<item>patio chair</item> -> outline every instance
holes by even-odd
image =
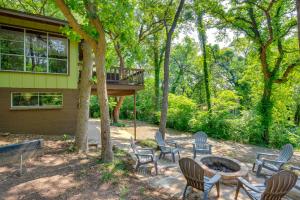
[[[186,195],[187,188],[190,186],[204,192],[204,200],[208,200],[208,195],[211,190],[215,184],[217,191],[217,197],[219,197],[220,189],[220,185],[219,181],[221,177],[221,175],[217,173],[211,178],[205,177],[204,175],[204,171],[201,167],[197,162],[190,158],[183,158],[179,160],[179,165],[182,172],[185,177],[187,182],[183,195],[183,199],[185,199]]]
[[[206,133],[200,131],[196,133],[195,133],[193,137],[195,140],[195,142],[193,144],[193,156],[195,160],[197,153],[202,154],[211,154],[211,151],[212,145],[208,144],[207,141],[207,137]]]
[[[283,170],[271,176],[271,178],[267,179],[265,183],[266,184],[253,185],[244,179],[240,177],[238,179],[238,184],[236,192],[235,199],[237,199],[239,192],[240,188],[243,188],[248,196],[253,200],[279,200],[283,198],[294,186],[297,180],[297,175],[290,171],[287,171]]]
[[[153,163],[155,168],[156,175],[158,174],[157,159],[156,159],[154,150],[151,148],[138,148],[134,141],[132,137],[131,138],[130,145],[134,153],[137,158],[137,163],[135,168],[137,171],[139,167],[143,165],[150,164],[148,163]]]
[[[296,183],[295,188],[299,190],[300,190],[300,179],[298,176],[298,181]],[[292,166],[291,169],[293,171],[299,171],[300,173],[300,167]]]
[[[285,145],[284,145],[281,151],[278,155],[277,154],[261,153],[257,153],[255,162],[253,165],[252,171],[254,172],[256,164],[257,166],[257,168],[256,175],[259,176],[261,172],[262,168],[265,168],[272,171],[277,172],[281,170],[284,164],[288,162],[291,158],[293,154],[293,148],[291,144],[287,144]],[[272,156],[276,156],[278,157],[275,159],[270,159],[262,158],[263,156],[268,157]]]
[[[161,152],[160,153],[159,159],[161,159],[161,157],[165,157],[166,154],[171,154],[173,162],[175,162],[175,154],[178,154],[179,159],[180,158],[180,154],[179,149],[176,142],[171,141],[167,142],[164,140],[160,131],[157,131],[155,137],[155,141],[156,139],[157,145],[158,145]]]

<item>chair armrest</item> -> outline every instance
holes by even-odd
[[[216,173],[212,178],[211,177],[207,183],[210,184],[214,184],[218,182],[220,180],[221,176],[220,174]]]
[[[164,141],[169,145],[175,145],[173,146],[177,147],[177,143],[174,141],[170,140],[168,141]]]
[[[291,166],[291,170],[296,170],[300,171],[300,167],[295,166]]]
[[[258,159],[262,156],[275,156],[278,154],[264,153],[257,153],[256,155],[256,159]]]
[[[137,150],[139,154],[153,154],[154,156],[154,149],[148,148],[138,148],[135,150]]]
[[[246,180],[241,177],[239,177],[238,180],[241,184],[242,182],[242,185],[248,188],[253,191],[260,193],[262,192],[256,187],[250,183]]]
[[[263,158],[262,160],[263,164],[265,163],[276,164],[280,164],[280,166],[286,163],[287,162],[272,160]]]
[[[154,155],[152,154],[143,154],[140,153],[136,154],[137,156],[142,157],[144,156],[145,157],[152,157],[150,158],[154,159]]]

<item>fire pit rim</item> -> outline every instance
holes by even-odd
[[[248,175],[248,170],[247,166],[243,163],[233,158],[226,156],[207,155],[205,155],[200,158],[198,162],[200,166],[204,169],[206,175],[208,176],[212,176],[217,173],[221,175],[223,182],[229,182],[233,181],[238,177],[247,177]],[[240,170],[239,170],[235,172],[223,172],[212,169],[205,165],[201,160],[205,158],[208,158],[211,157],[227,159],[235,163],[240,166]]]

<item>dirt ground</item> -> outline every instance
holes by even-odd
[[[17,176],[18,164],[0,166],[0,199],[10,200],[21,199],[105,199],[109,200],[122,199],[136,200],[145,199],[177,199],[174,197],[170,198],[170,192],[163,189],[155,189],[149,186],[148,182],[140,180],[138,175],[131,169],[127,170],[126,173],[108,173],[104,163],[99,163],[99,152],[93,150],[87,155],[79,155],[72,152],[72,144],[69,137],[60,136],[16,135],[11,134],[8,136],[0,136],[0,145],[15,143],[36,138],[44,138],[44,155],[26,161],[25,166],[26,172],[21,176]],[[213,154],[230,156],[246,163],[253,163],[256,152],[279,152],[277,150],[227,141],[209,139],[209,143],[213,145]],[[132,122],[124,121],[127,127],[111,127],[113,143],[119,147],[128,146],[128,139],[134,134]],[[190,134],[168,129],[167,138],[176,140],[186,152],[191,152],[192,147]],[[137,140],[146,139],[153,139],[157,126],[138,121],[137,136]],[[99,136],[99,120],[90,120],[89,135],[95,138]],[[300,166],[300,152],[295,152],[291,163]],[[126,155],[123,159],[127,162],[132,163],[131,156]]]
[[[70,141],[62,137],[52,137],[25,135],[11,135],[4,137],[0,136],[0,145],[13,143],[27,139],[40,138],[44,138],[44,155],[26,161],[24,168],[27,171],[20,177],[17,172],[18,168],[18,164],[0,166],[0,199],[7,200],[26,199],[30,200],[51,199],[70,199],[74,200],[89,199],[100,199],[104,200],[127,199],[135,200],[144,199],[171,199],[168,195],[159,190],[152,189],[146,184],[142,182],[134,175],[133,170],[130,169],[126,175],[122,174],[113,175],[112,174],[102,170],[103,165],[98,160],[100,154],[92,151],[89,155],[80,155],[70,152]],[[124,159],[130,161],[129,156]]]

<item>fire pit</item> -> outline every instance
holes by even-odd
[[[217,173],[218,173],[222,176],[221,181],[222,182],[226,184],[236,184],[236,178],[239,177],[247,177],[248,175],[248,170],[246,165],[236,160],[228,157],[222,156],[223,157],[217,156],[207,155],[209,156],[203,156],[200,160],[200,166],[204,169],[205,173],[205,175],[210,177]]]

